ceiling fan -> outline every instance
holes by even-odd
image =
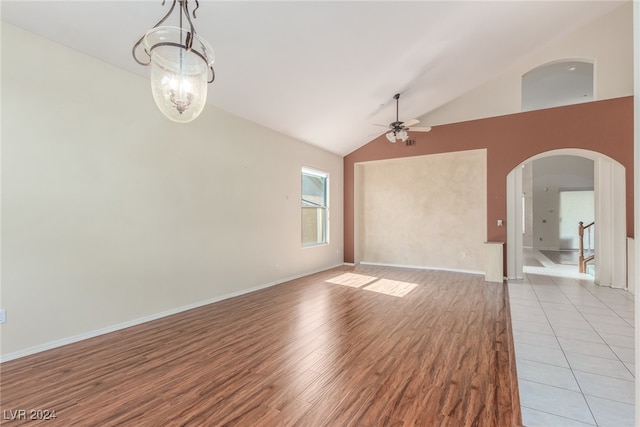
[[[398,140],[405,142],[408,138],[407,131],[418,132],[429,132],[432,127],[418,127],[412,126],[420,122],[416,119],[412,119],[406,122],[399,121],[399,102],[400,94],[397,94],[393,97],[396,101],[396,121],[388,125],[390,131],[386,134],[386,138],[392,143],[394,143]],[[388,127],[384,125],[376,125],[380,126]]]

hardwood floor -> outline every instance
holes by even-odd
[[[289,426],[511,426],[521,424],[506,292],[503,284],[484,282],[484,277],[449,272],[367,266],[349,267],[345,266],[99,337],[2,364],[0,397],[4,425],[91,426]],[[46,421],[7,420],[22,410],[55,410],[56,419]]]

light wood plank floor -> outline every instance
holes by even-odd
[[[349,267],[345,266],[127,329],[2,364],[0,400],[4,418],[18,410],[55,410],[57,419],[48,421],[4,420],[3,425],[92,426],[309,426],[511,426],[521,424],[505,285],[487,282],[480,276],[448,272],[368,266]]]

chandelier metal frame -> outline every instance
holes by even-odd
[[[140,65],[147,66],[151,64],[151,51],[156,48],[164,46],[171,46],[184,49],[195,54],[208,64],[207,51],[200,52],[193,47],[193,41],[197,33],[191,18],[196,19],[196,11],[199,7],[199,0],[194,0],[196,6],[193,11],[189,11],[189,7],[188,0],[173,0],[172,4],[167,14],[135,43],[132,49],[132,55],[135,61]],[[184,40],[180,43],[168,41],[159,42],[150,47],[149,52],[145,47],[144,52],[147,56],[146,60],[139,59],[137,53],[145,38],[149,32],[159,27],[171,16],[175,9],[177,4],[179,4],[179,21],[180,29],[186,32]],[[207,83],[212,83],[215,79],[215,72],[212,65],[209,66],[210,78]],[[188,24],[188,29],[183,28],[183,16]],[[166,0],[162,0],[162,6],[166,4]]]

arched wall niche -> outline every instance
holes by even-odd
[[[522,97],[521,95],[522,111],[529,111],[593,101],[596,97],[595,90],[595,61],[591,59],[575,58],[577,59],[562,59],[543,64],[532,69],[523,75],[521,81]]]

